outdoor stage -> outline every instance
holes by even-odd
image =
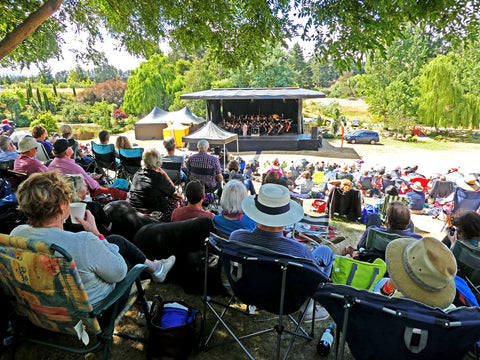
[[[315,139],[313,141],[310,134],[282,134],[284,135],[266,136],[238,136],[239,146],[239,152],[254,151],[279,150],[291,151],[306,150],[317,150],[319,146],[319,141]],[[236,152],[236,144],[232,142],[226,145],[226,146],[230,152]]]

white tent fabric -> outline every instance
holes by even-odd
[[[223,144],[225,154],[225,145],[233,141],[237,140],[237,154],[239,151],[238,135],[227,131],[222,129],[216,125],[210,120],[206,125],[197,131],[192,134],[182,137],[182,142],[197,142],[202,139],[207,140],[210,144],[219,145]],[[224,165],[225,168],[225,162]]]

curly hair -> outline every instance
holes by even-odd
[[[126,136],[118,136],[116,140],[116,148],[119,149],[131,149],[132,147],[132,146],[129,140]]]
[[[148,149],[144,152],[142,157],[143,161],[143,167],[144,169],[155,170],[161,167],[162,163],[162,159],[160,154],[156,149],[150,148],[152,149]]]
[[[66,203],[70,203],[71,191],[69,185],[62,175],[56,171],[41,173],[34,173],[21,183],[17,191],[17,198],[20,209],[24,212],[28,219],[27,223],[34,227],[40,227],[57,216],[60,212],[60,204]]]
[[[40,138],[45,132],[46,134],[46,129],[44,127],[40,126],[35,126],[32,130],[32,135],[35,139]]]

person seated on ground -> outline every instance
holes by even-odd
[[[368,216],[366,224],[366,229],[361,238],[356,249],[365,248],[368,231],[372,228],[384,232],[398,234],[402,236],[418,239],[423,237],[413,232],[414,228],[411,222],[410,209],[401,202],[396,201],[389,203],[386,215],[385,228],[383,225],[379,214],[372,214]]]
[[[110,194],[115,200],[125,200],[127,197],[127,192],[113,187],[107,188],[100,187],[99,183],[93,178],[85,172],[85,171],[80,165],[76,164],[74,159],[72,159],[73,151],[72,147],[74,144],[73,139],[58,139],[53,146],[53,151],[55,158],[50,164],[48,168],[50,170],[57,170],[63,174],[79,174],[83,176],[89,191],[92,198],[94,198],[101,194]]]
[[[158,211],[162,213],[160,220],[165,222],[169,222],[173,211],[176,207],[177,202],[181,199],[175,192],[175,187],[173,183],[166,173],[161,169],[162,161],[161,154],[155,149],[148,149],[143,153],[142,160],[142,168],[137,171],[133,177],[130,192],[129,203],[137,210],[144,213],[150,213],[154,211]]]
[[[186,162],[186,166],[188,170],[188,176],[189,180],[198,180],[205,186],[206,192],[212,192],[218,189],[221,193],[221,185],[223,180],[222,171],[219,159],[216,157],[208,154],[209,148],[209,144],[207,140],[200,140],[197,144],[198,153],[190,156]]]
[[[250,163],[246,163],[245,166],[244,175],[246,179],[249,179],[253,177],[253,172],[252,167]]]
[[[266,174],[261,185],[270,183],[275,184],[281,185],[287,188],[291,191],[295,190],[294,189],[294,184],[293,182],[289,184],[289,181],[285,178],[283,177],[279,178],[277,172],[271,172],[267,174]]]
[[[85,230],[78,233],[72,233],[63,229],[64,222],[70,215],[70,187],[64,178],[56,171],[33,174],[18,187],[17,196],[20,209],[25,213],[28,219],[28,225],[21,225],[12,230],[11,235],[53,243],[65,249],[74,259],[81,278],[87,292],[90,301],[94,307],[110,293],[115,287],[116,283],[124,279],[128,269],[137,264],[147,264],[147,270],[155,281],[163,282],[167,274],[174,264],[176,258],[172,256],[165,260],[151,261],[133,244],[121,236],[110,235],[106,238],[98,231],[92,214],[87,210],[84,218],[75,217]]]
[[[193,180],[186,185],[185,194],[188,201],[187,205],[176,209],[173,211],[171,221],[174,222],[186,220],[199,217],[207,217],[212,218],[216,215],[208,211],[203,210],[202,206],[205,196],[205,189],[203,185],[198,180]]]
[[[253,230],[256,226],[256,223],[243,213],[242,206],[242,201],[248,196],[247,191],[243,183],[237,180],[231,180],[225,185],[220,202],[222,210],[221,214],[214,216],[213,220],[215,227],[226,235],[230,235],[234,230],[241,229]]]
[[[454,245],[455,241],[463,241],[477,247],[479,246],[480,236],[480,215],[474,211],[465,211],[457,215],[452,218],[452,226],[448,228],[447,236],[441,241],[450,248]]]
[[[82,202],[86,203],[86,209],[90,211],[94,217],[97,228],[102,234],[109,234],[112,226],[111,222],[104,211],[101,203],[96,201],[90,201],[90,198],[87,185],[82,174],[72,174],[70,175],[64,175],[71,189],[71,202]],[[64,229],[73,232],[83,231],[83,227],[79,224],[73,224],[69,217],[64,224]]]
[[[14,160],[18,157],[18,153],[16,151],[17,149],[10,137],[6,135],[0,135],[0,161],[7,161]]]
[[[279,178],[283,176],[283,170],[280,165],[278,158],[277,158],[272,161],[272,164],[268,170],[267,173],[268,174],[272,172],[276,172],[277,173]]]
[[[53,135],[52,138],[51,142],[47,141],[48,139],[48,133],[46,129],[44,127],[40,126],[35,126],[32,130],[32,135],[35,140],[43,146],[47,153],[50,158],[53,158],[52,149],[53,149],[53,145],[57,139],[57,136]]]
[[[11,136],[14,130],[13,126],[11,126],[8,119],[4,119],[2,120],[2,124],[0,127],[1,134],[8,136]]]
[[[166,137],[163,142],[163,144],[168,154],[162,157],[162,166],[164,166],[164,170],[173,182],[176,183],[179,179],[183,182],[187,182],[187,176],[185,172],[186,171],[184,161],[184,157],[180,155],[175,155],[175,139],[172,137]],[[179,169],[168,169],[166,163],[171,163],[176,165]]]
[[[457,272],[457,264],[455,258],[446,246],[436,239],[431,237],[426,237],[420,240],[412,238],[401,238],[391,241],[386,248],[386,262],[390,278],[379,279],[371,291],[392,297],[403,296],[430,306],[445,309],[450,308],[454,300],[456,293],[455,277]]]
[[[40,172],[46,172],[48,168],[39,161],[35,159],[35,155],[37,152],[40,145],[34,138],[29,136],[25,136],[19,143],[18,148],[18,152],[21,154],[15,159],[14,166],[14,171],[24,173],[30,174]]]
[[[228,181],[233,180],[237,180],[243,182],[250,194],[253,195],[256,193],[254,186],[254,185],[251,179],[247,179],[241,174],[240,169],[240,165],[238,161],[236,160],[230,160],[227,166],[228,174]]]
[[[315,184],[312,179],[311,174],[309,171],[304,171],[295,181],[295,185],[297,185],[299,190],[301,194],[306,194],[310,192]]]
[[[415,182],[415,183],[411,185],[411,187],[412,191],[407,193],[406,196],[410,201],[409,206],[410,210],[415,211],[422,211],[424,207],[426,197],[424,191],[423,193],[423,188],[420,182]]]
[[[98,135],[100,143],[100,145],[109,145],[110,137],[110,133],[106,130],[101,130]],[[115,157],[117,157],[118,159],[119,155],[118,150],[115,149]]]
[[[440,175],[440,177],[438,178],[433,180],[432,183],[431,188],[429,192],[429,199],[431,202],[435,202],[438,198],[445,198],[447,197],[455,191],[455,187],[453,182],[451,181],[447,181],[445,175]]]
[[[277,184],[266,184],[261,186],[258,195],[252,195],[243,200],[242,205],[243,213],[258,224],[253,230],[241,229],[234,231],[230,236],[230,241],[235,241],[258,246],[284,254],[316,261],[319,266],[320,271],[329,278],[334,258],[333,251],[327,246],[320,246],[311,252],[301,243],[284,237],[283,232],[284,226],[294,224],[304,217],[304,213],[303,208],[290,198],[288,189]],[[326,319],[329,315],[325,309],[318,305],[316,306],[316,319]],[[312,320],[313,305],[310,305],[305,319]]]

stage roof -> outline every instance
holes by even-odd
[[[223,88],[202,91],[180,95],[180,99],[221,100],[257,99],[290,99],[313,98],[321,98],[326,97],[324,93],[317,91],[294,87],[288,87],[284,88],[231,88],[227,89]]]

